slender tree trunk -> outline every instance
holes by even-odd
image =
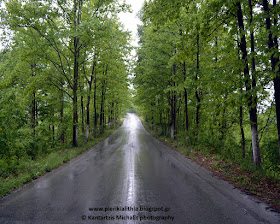
[[[97,109],[96,100],[97,84],[97,78],[95,74],[94,83],[94,135],[95,139],[97,136],[97,118],[98,120],[97,115]]]
[[[240,49],[242,53],[242,59],[244,63],[244,75],[245,81],[246,91],[248,95],[248,99],[247,99],[250,117],[251,128],[252,142],[253,154],[253,158],[254,164],[258,166],[261,164],[261,160],[259,144],[258,136],[257,119],[257,111],[256,109],[257,105],[253,105],[253,97],[251,91],[251,80],[249,72],[248,59],[246,43],[244,24],[243,19],[243,15],[240,2],[236,2],[237,9],[237,13],[238,23],[240,31],[241,39],[240,45]]]
[[[77,68],[76,70],[77,65],[75,65],[74,72],[74,78],[75,82],[74,80],[73,90],[73,146],[76,147],[78,146],[77,138],[78,134],[78,120],[77,103],[77,81],[78,75]]]
[[[104,118],[103,120],[104,112],[104,108],[103,110],[104,104],[104,90],[105,86],[104,88],[105,85],[102,85],[101,97],[100,110],[100,121],[99,119],[100,134],[104,133],[103,132],[103,126]]]
[[[155,104],[153,103],[151,103],[151,126],[150,127],[152,131],[154,128],[154,108]]]
[[[183,124],[183,122],[181,122],[181,111],[182,113],[181,107],[183,102],[181,97],[182,97],[180,93],[177,97],[177,104],[178,106],[176,108],[177,115],[176,116],[176,127],[177,131],[181,129],[183,129],[186,127]],[[178,98],[180,98],[179,102],[178,99]]]
[[[86,140],[88,140],[90,131],[90,108],[91,94],[90,96],[92,89],[92,83],[94,78],[95,68],[95,63],[94,61],[91,75],[91,79],[86,81],[88,81],[89,88],[88,93],[88,95],[86,107]]]
[[[36,106],[37,108],[36,103],[36,91],[34,90],[32,94],[31,103],[30,113],[31,117],[30,118],[31,128],[33,132],[33,135],[35,138],[36,134]],[[31,67],[32,77],[35,77],[36,76],[35,69],[36,65],[34,64],[32,64]]]
[[[200,92],[198,87],[196,87],[196,91],[195,93],[197,101],[196,114],[196,133],[195,131],[196,140],[197,142],[198,130],[200,117],[199,113],[200,115],[200,105],[201,107],[200,103],[201,101],[200,97],[200,93],[198,92]],[[200,67],[200,44],[199,46],[200,36],[198,32],[197,37],[197,62],[196,69],[197,67],[196,76],[196,83],[198,80],[198,75]]]
[[[119,111],[118,102],[116,102],[115,115],[115,120],[116,122],[119,115]]]
[[[256,84],[257,80],[256,73],[255,53],[255,41],[253,28],[252,27],[250,31],[251,45],[252,63],[252,89],[256,88],[257,85]],[[251,0],[248,0],[248,2],[250,10],[250,26],[253,26],[253,9],[252,5]],[[256,94],[252,94],[252,108],[257,111],[257,96]]]
[[[199,124],[200,116],[199,118],[200,112],[200,102],[201,102],[198,92],[196,92],[197,103],[196,112],[196,130],[195,135],[197,138],[198,134]]]
[[[274,35],[274,44],[276,49],[280,49],[277,47],[279,46],[278,43],[278,36],[276,35]],[[277,26],[278,22],[278,18],[279,16],[280,18],[280,14],[278,11],[278,17],[275,15],[274,16],[274,26]],[[273,5],[274,13],[276,13],[276,10],[277,4],[276,0],[273,0]],[[279,56],[277,59],[279,63]]]
[[[177,96],[176,91],[172,90],[171,93],[171,126],[170,124],[171,130],[171,139],[175,139],[176,137],[176,119],[177,109],[176,111],[177,103]],[[172,70],[174,76],[175,78],[176,74],[177,67],[175,63]],[[175,83],[172,79],[171,81],[172,85],[174,88],[176,84]],[[175,53],[176,55],[176,51],[175,49]]]
[[[52,125],[52,138],[54,142],[55,140],[55,127],[56,126]]]
[[[103,110],[103,125],[106,126],[107,122],[105,114],[105,108],[104,110],[105,104],[105,97],[104,99],[104,103],[103,107],[104,105]]]
[[[222,118],[221,131],[222,137],[221,135],[221,140],[225,140],[224,139],[226,135],[227,124],[226,115],[226,105],[223,105]],[[225,96],[225,101],[227,101],[227,93]]]
[[[243,108],[244,107],[240,106],[240,117],[239,119],[240,123],[239,121],[241,134],[242,140],[242,153],[244,159],[245,157],[245,145],[246,145],[244,132],[243,123]]]
[[[245,146],[246,148],[246,143],[244,131],[243,124],[243,104],[241,100],[241,104],[239,110],[239,123],[241,135],[242,141],[242,155],[244,159],[246,155]],[[240,79],[240,93],[242,96],[243,92],[243,84],[242,75],[241,72],[239,77]],[[240,55],[240,48],[238,51],[238,59],[241,60]],[[237,48],[239,46],[238,44]]]
[[[78,145],[78,140],[77,142],[78,134],[78,114],[77,95],[78,88],[79,66],[79,61],[78,63],[79,55],[79,38],[77,37],[72,38],[75,40],[73,41],[74,47],[74,53],[73,51],[74,59],[74,65],[73,88],[73,143],[72,143],[74,147],[77,147]],[[81,1],[79,0],[74,0],[74,25],[77,30],[78,25],[79,27],[80,21],[81,5]]]
[[[114,108],[114,102],[111,103],[111,108],[109,120],[109,127],[111,127],[111,126],[114,121],[113,122]]]
[[[104,72],[104,74],[103,72],[105,78],[102,82],[101,98],[100,111],[100,134],[102,134],[104,130],[103,131],[103,127],[105,123],[105,113],[104,109],[105,105],[106,86],[107,82],[106,84],[106,78],[108,69],[108,65],[107,64]]]
[[[159,118],[160,122],[159,120],[160,124],[160,135],[162,135],[163,130],[162,132],[163,128],[162,119],[162,109],[160,112],[160,117]]]
[[[185,120],[186,124],[185,122],[186,134],[186,140],[188,143],[189,135],[188,137],[189,125],[188,109],[188,95],[187,90],[184,86],[184,94],[185,110]],[[186,63],[184,60],[183,66],[183,70],[184,82],[186,79]]]
[[[81,96],[81,111],[82,115],[81,113],[82,117],[82,122],[81,120],[82,125],[81,123],[82,128],[82,132],[83,134],[85,130],[84,127],[84,109],[83,96]]]
[[[86,107],[86,139],[87,141],[89,137],[90,127],[90,106],[89,108],[90,104],[90,98],[91,98],[89,94],[88,97]]]
[[[217,64],[218,60],[218,38],[219,37],[215,36],[215,42],[216,52],[217,50],[215,57],[215,61]]]
[[[172,91],[171,100],[171,139],[175,139],[176,133],[176,99],[177,101],[176,97],[176,93],[175,95],[174,91]]]
[[[61,92],[61,100],[60,115],[60,121],[61,125],[60,123],[62,129],[61,132],[61,140],[64,145],[65,141],[65,137],[64,124],[64,94],[62,89]]]
[[[184,92],[185,108],[185,123],[186,121],[185,125],[187,137],[188,139],[189,124],[188,109],[188,95],[187,90],[188,89],[184,88]]]
[[[241,135],[242,141],[242,155],[244,159],[246,155],[245,149],[246,145],[244,130],[243,125],[243,105],[241,101],[241,105],[239,109],[239,122]],[[243,74],[240,74],[240,93],[242,96],[243,92],[242,75]]]
[[[187,90],[184,86],[184,94],[185,106],[184,104],[185,108],[185,121],[186,137],[186,138],[187,143],[189,139],[189,135],[188,133],[189,129],[189,125],[188,110],[188,95]],[[184,83],[186,80],[186,61],[184,61],[183,64],[183,71]],[[183,36],[183,33],[182,28],[179,33],[180,36]],[[184,44],[182,40],[183,51],[184,49]]]
[[[280,79],[279,62],[279,58],[276,53],[277,52],[278,54],[278,38],[276,34],[272,32],[271,17],[271,11],[267,0],[263,0],[263,6],[264,10],[267,15],[266,20],[266,28],[268,32],[268,46],[271,51],[272,51],[271,56],[271,63],[272,71],[275,75],[275,77],[273,77],[275,97],[276,112],[277,126],[278,134],[278,138],[279,156],[280,154]],[[278,27],[277,26],[277,18],[278,17],[274,16],[274,26]],[[276,1],[274,0],[273,3],[273,7],[276,7]]]
[[[251,45],[252,63],[252,88],[255,88],[256,86],[256,73],[255,56],[255,42],[254,38],[253,23],[253,7],[251,1],[252,0],[248,0],[248,2],[250,10],[250,24],[251,28],[250,31]],[[253,97],[253,103],[257,103],[257,98],[255,94]]]
[[[32,98],[31,111],[31,128],[33,131],[33,135],[35,138],[36,134],[36,95],[35,90],[32,94]]]
[[[78,82],[78,56],[79,58],[78,49],[78,42],[79,42],[78,38],[75,38],[74,43],[75,48],[74,59],[74,71],[73,90],[73,146],[76,147],[78,146],[77,138],[78,134],[78,115],[77,100]]]
[[[74,38],[74,67],[73,86],[73,141],[72,143],[74,147],[78,147],[78,104],[77,95],[78,87],[79,67],[78,61],[79,53],[78,55],[79,38],[75,37]],[[77,0],[75,0],[74,3],[74,25],[76,29],[79,24],[77,13],[78,9],[77,2]]]
[[[96,64],[96,55],[94,55],[94,57],[93,61],[91,75],[89,80],[87,77],[85,66],[83,66],[84,74],[86,78],[87,82],[89,86],[88,90],[88,94],[86,108],[86,140],[88,140],[90,131],[90,104],[91,98],[92,84],[95,79],[95,88],[94,99],[95,101],[96,93],[96,74],[95,70]],[[95,103],[94,108],[96,105],[96,101],[93,103]],[[95,136],[96,138],[96,135]]]

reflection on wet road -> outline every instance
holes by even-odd
[[[234,188],[233,186],[211,174],[211,173],[165,145],[154,138],[144,129],[139,119],[133,114],[128,114],[121,128],[106,140],[69,163],[42,177],[0,201],[0,223],[108,223],[172,223],[176,224],[227,223],[280,223],[279,214],[270,211],[266,205]]]

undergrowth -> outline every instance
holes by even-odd
[[[34,159],[27,156],[17,161],[16,168],[14,173],[10,174],[6,177],[0,177],[0,198],[10,193],[14,190],[27,183],[38,178],[46,173],[51,171],[69,161],[73,158],[84,152],[88,149],[92,147],[105,139],[118,129],[121,123],[119,123],[115,128],[109,129],[105,129],[103,134],[96,138],[91,138],[87,141],[80,139],[79,143],[80,147],[70,147],[58,148],[50,153],[46,155],[42,155]]]

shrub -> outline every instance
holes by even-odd
[[[9,168],[8,164],[5,160],[1,159],[0,160],[0,177],[5,178],[9,175]]]

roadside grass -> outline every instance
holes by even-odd
[[[5,178],[0,178],[0,198],[1,198],[22,186],[34,180],[71,160],[97,144],[98,143],[104,140],[116,131],[121,125],[124,119],[123,117],[116,126],[112,128],[106,128],[101,136],[94,138],[90,138],[88,142],[81,138],[79,142],[80,147],[75,148],[71,147],[58,148],[54,151],[47,155],[40,156],[34,160],[29,157],[27,157],[18,161],[18,172]]]
[[[252,162],[248,162],[248,159],[246,160],[242,158],[227,158],[223,155],[205,150],[200,146],[193,148],[187,145],[179,139],[177,140],[173,140],[161,135],[155,130],[150,129],[149,124],[145,122],[143,118],[139,117],[147,131],[148,131],[155,137],[167,145],[174,149],[183,154],[200,165],[211,171],[216,175],[229,182],[247,194],[252,195],[272,206],[276,211],[280,212],[280,183],[279,172],[270,171],[263,168],[254,166]]]

